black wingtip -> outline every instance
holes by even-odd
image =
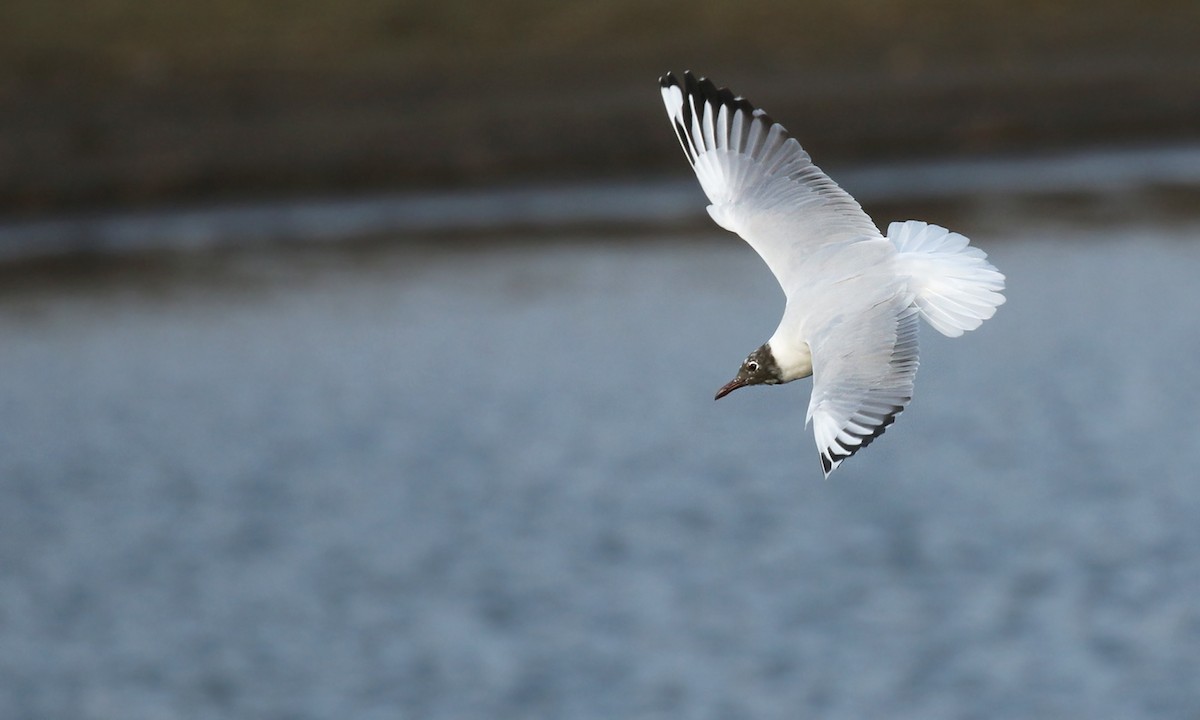
[[[849,432],[848,434],[860,442],[856,445],[850,445],[844,442],[839,438],[835,438],[833,445],[820,454],[826,475],[830,474],[830,468],[834,462],[839,463],[853,456],[871,444],[874,440],[882,435],[895,421],[897,417],[904,409],[903,405],[890,406],[878,425],[869,433],[859,433]],[[906,402],[912,398],[905,398]]]
[[[736,95],[727,87],[717,87],[709,78],[702,76],[698,77],[689,70],[682,72],[682,81],[670,70],[659,78],[660,87],[664,88],[673,87],[679,87],[695,104],[697,98],[713,103],[717,107],[723,105],[727,106],[732,110],[742,110],[747,113],[763,118],[769,125],[775,123],[766,113],[754,106],[742,96]]]
[[[696,81],[690,70],[682,73],[683,79],[682,83],[673,71],[668,71],[659,78],[660,86],[664,88],[673,86],[678,87],[684,90],[689,90],[696,85]]]

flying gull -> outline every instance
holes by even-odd
[[[659,79],[664,103],[680,142],[711,204],[706,209],[719,226],[741,236],[764,260],[786,294],[786,308],[774,335],[745,359],[734,379],[717,391],[716,399],[748,385],[774,385],[814,376],[806,423],[811,423],[825,476],[884,432],[911,399],[918,362],[917,327],[921,317],[945,336],[956,337],[981,325],[1003,302],[1004,277],[966,237],[938,226],[913,220],[891,223],[885,238],[857,202],[818,168],[800,144],[762,110],[704,78],[685,72],[682,81],[670,72]]]

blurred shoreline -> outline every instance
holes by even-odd
[[[340,197],[317,197],[273,202],[197,205],[141,211],[70,213],[36,220],[0,219],[0,265],[76,257],[119,257],[154,251],[198,251],[236,248],[343,243],[376,239],[475,237],[482,233],[520,232],[531,238],[565,231],[603,228],[607,231],[707,227],[703,194],[682,163],[677,177],[614,182],[502,187],[455,192],[412,192]],[[942,215],[999,206],[1007,213],[1019,206],[1025,211],[1082,221],[1111,219],[1115,215],[1194,216],[1200,194],[1200,143],[1174,146],[1112,148],[1018,156],[961,158],[887,163],[836,168],[830,174],[885,226],[888,218],[917,214],[932,206]]]
[[[192,3],[44,2],[18,0],[0,5],[5,41],[0,47],[0,214],[33,218],[65,211],[152,209],[171,205],[404,191],[675,176],[679,155],[658,101],[658,76],[690,69],[744,96],[782,122],[827,166],[938,156],[998,155],[1144,142],[1200,142],[1200,60],[1194,30],[1200,22],[1200,5],[1182,0],[1150,0],[1136,4],[1105,0],[845,3],[769,0],[754,4],[614,1],[600,4],[515,0],[501,5],[455,0],[432,4],[373,0],[286,5],[222,0],[214,7]]]

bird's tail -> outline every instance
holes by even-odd
[[[969,246],[967,238],[938,226],[912,220],[905,222],[892,222],[888,229],[888,237],[897,247],[899,272],[910,277],[910,286],[915,296],[914,302],[923,318],[944,335],[957,338],[966,331],[976,329],[983,321],[992,317],[997,307],[1006,301],[1001,292],[1005,286],[1005,276],[986,260],[986,254],[980,249]]]

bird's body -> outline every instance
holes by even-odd
[[[965,237],[918,221],[892,224],[885,238],[855,200],[824,174],[785,129],[743,99],[685,72],[682,83],[670,72],[660,80],[664,102],[682,146],[710,202],[709,213],[720,226],[741,236],[758,252],[778,280],[788,300],[783,317],[771,339],[745,359],[736,378],[718,392],[718,398],[744,385],[784,383],[813,375],[814,381],[808,412],[826,476],[844,460],[878,437],[910,400],[918,362],[917,319],[921,316],[942,333],[954,337],[977,327],[1003,303],[1004,278]]]

